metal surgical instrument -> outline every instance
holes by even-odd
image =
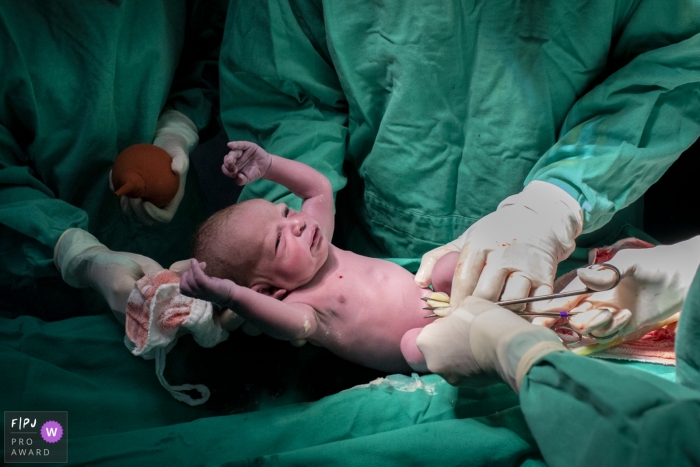
[[[621,279],[621,274],[618,268],[608,263],[589,265],[586,269],[591,269],[595,268],[612,270],[616,274],[616,279],[612,285],[606,289],[596,290],[587,287],[579,290],[529,297],[518,299],[495,302],[496,305],[507,307],[508,306],[530,303],[540,301],[544,301],[611,290],[617,286]],[[514,312],[522,317],[545,317],[566,318],[566,324],[556,325],[551,328],[555,331],[563,342],[568,345],[575,344],[581,341],[584,336],[577,330],[573,328],[569,322],[570,318],[584,312],[567,312],[563,311],[557,312],[524,312]],[[449,300],[445,300],[441,297],[435,297],[434,294],[421,298],[433,306],[424,307],[425,310],[433,311],[450,307]],[[616,331],[608,336],[594,336],[589,333],[586,336],[596,340],[607,340],[615,336],[620,331]],[[441,316],[435,313],[425,316],[425,318],[436,318]]]

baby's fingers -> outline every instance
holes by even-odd
[[[185,295],[195,297],[199,292],[199,288],[193,276],[192,272],[189,270],[183,273],[180,282],[180,292]]]
[[[206,267],[206,263],[200,263],[195,259],[191,259],[191,266],[190,270],[192,274],[194,279],[198,285],[205,285],[210,279],[203,271],[204,268],[202,266]]]
[[[233,151],[237,150],[241,152],[245,151],[251,148],[257,147],[257,145],[248,141],[232,141],[227,143],[227,146]]]
[[[256,152],[258,146],[248,142],[231,142],[227,144],[231,150],[229,152],[225,157],[225,161],[228,161],[234,164],[239,168],[245,166],[251,158]]]
[[[243,152],[239,150],[233,150],[228,152],[224,158],[224,164],[229,165],[235,165],[240,159]]]
[[[222,173],[227,177],[235,179],[236,178],[238,173],[238,169],[234,166],[234,167],[227,166],[226,164],[222,164],[221,169]]]
[[[238,163],[238,158],[232,153],[230,153],[224,157],[223,163],[221,167],[224,174],[234,179],[239,170]]]
[[[240,173],[238,173],[235,177],[235,181],[238,186],[242,186],[247,184],[249,181],[249,180],[244,174]]]

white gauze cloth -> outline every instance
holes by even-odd
[[[155,359],[156,365],[156,374],[161,384],[175,398],[190,405],[199,405],[204,403],[210,398],[210,392],[207,386],[187,384],[172,386],[166,381],[163,375],[167,353],[173,348],[179,336],[191,332],[196,342],[203,347],[212,347],[228,338],[228,333],[214,320],[212,303],[181,295],[179,288],[179,276],[172,271],[163,270],[148,274],[138,281],[129,297],[127,311],[125,344],[133,354],[148,360]],[[185,393],[188,389],[199,391],[201,398],[194,399]]]

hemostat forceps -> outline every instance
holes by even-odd
[[[621,279],[621,272],[614,266],[608,263],[594,264],[586,268],[590,269],[595,268],[612,270],[616,275],[616,280],[608,289],[596,290],[589,288],[566,292],[495,302],[499,306],[508,306],[556,299],[610,290],[616,287]],[[582,333],[569,323],[569,319],[586,311],[574,312],[530,312],[514,312],[522,317],[539,317],[566,318],[566,324],[556,325],[550,328],[555,331],[563,342],[568,345],[579,343],[583,337]],[[434,293],[422,298],[431,305],[423,309],[433,311],[449,307],[449,297],[445,294],[438,294]],[[594,336],[587,332],[586,336],[596,340],[607,340],[618,334],[618,330],[608,336]],[[613,316],[605,316],[611,311],[601,311],[601,316],[605,322]],[[427,318],[436,318],[442,316],[434,313],[424,317]]]

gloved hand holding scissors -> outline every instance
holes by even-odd
[[[615,270],[606,268],[587,268],[577,270],[577,277],[562,292],[588,288],[604,291],[553,300],[547,304],[539,307],[538,312],[586,312],[586,320],[597,320],[603,324],[590,334],[599,338],[616,334],[622,336],[634,333],[646,334],[655,324],[668,318],[680,311],[694,276],[700,264],[700,236],[676,244],[645,249],[626,249],[618,251],[613,258],[605,262],[620,270],[620,282],[616,287],[610,288],[617,279]],[[550,327],[556,319],[540,318],[539,323]],[[604,314],[606,319],[600,319]]]
[[[575,246],[574,239],[582,232],[583,214],[578,202],[562,189],[549,183],[533,181],[520,193],[502,201],[497,210],[478,221],[457,239],[424,255],[415,280],[418,285],[426,287],[432,283],[432,268],[440,258],[450,251],[461,251],[452,283],[451,304],[456,304],[471,295],[492,301],[505,300],[552,293],[552,288],[558,263],[570,255]]]

